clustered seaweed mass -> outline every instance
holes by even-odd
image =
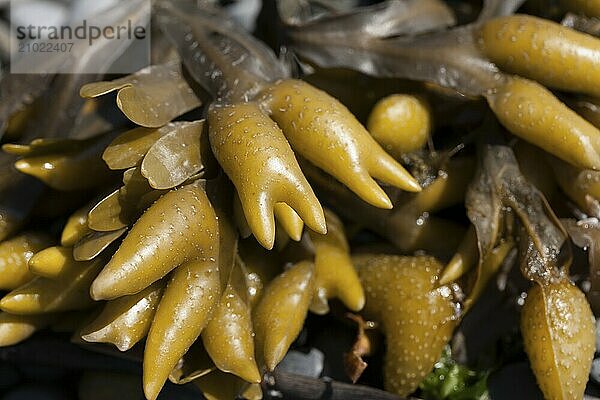
[[[345,357],[352,379],[359,379],[372,346],[364,327],[377,327],[385,336],[384,389],[405,397],[437,378],[430,374],[458,326],[498,274],[505,277],[513,263],[529,283],[520,313],[522,342],[542,393],[548,399],[582,399],[595,349],[594,312],[600,312],[598,241],[600,237],[600,43],[591,18],[600,16],[597,1],[561,1],[557,9],[515,1],[484,1],[478,16],[470,2],[453,11],[445,2],[392,0],[362,8],[328,9],[321,3],[287,0],[272,5],[281,21],[277,39],[287,46],[280,57],[214,6],[192,2],[157,2],[154,7],[153,65],[131,75],[100,81],[91,76],[6,76],[0,81],[3,153],[0,157],[0,290],[0,346],[22,342],[39,330],[69,321],[76,341],[112,344],[123,353],[143,341],[143,388],[147,399],[155,400],[166,381],[197,384],[208,398],[260,398],[263,374],[276,368],[301,331],[308,313],[329,314],[331,299],[338,299],[360,325],[358,341]],[[588,251],[587,271],[578,266],[577,285],[571,280],[572,244]],[[115,98],[122,115],[110,113]],[[568,12],[563,24],[553,21]]]

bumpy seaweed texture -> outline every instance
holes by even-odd
[[[440,356],[445,345],[449,341],[457,319],[451,290],[447,287],[438,287],[437,280],[443,266],[434,258],[425,256],[415,257],[387,256],[370,254],[361,256],[356,262],[360,278],[365,288],[366,302],[364,313],[368,317],[380,322],[387,341],[387,350],[384,368],[384,380],[386,389],[402,396],[412,393]]]
[[[344,15],[317,16],[309,22],[299,23],[286,19],[292,48],[302,57],[324,68],[349,68],[380,77],[395,77],[432,82],[470,96],[486,96],[492,108],[502,122],[511,132],[565,160],[589,169],[598,169],[598,140],[600,132],[581,117],[570,110],[550,93],[535,83],[512,77],[508,74],[515,73],[550,87],[594,95],[600,71],[598,39],[546,20],[524,15],[510,15],[520,2],[509,2],[506,9],[494,6],[489,2],[476,23],[445,30],[406,37],[397,35],[392,29],[389,34],[373,33],[366,29],[377,11],[362,10],[366,18],[346,25]],[[339,31],[325,42],[315,34],[328,25],[337,23]],[[361,40],[354,40],[354,32],[362,32]],[[414,12],[424,12],[419,5],[413,5]],[[358,56],[363,62],[354,62]],[[523,104],[526,91],[527,103]]]
[[[595,310],[598,304],[597,257],[599,202],[596,184],[599,161],[596,89],[597,48],[592,25],[581,16],[563,23],[588,34],[530,16],[511,15],[521,1],[485,1],[479,17],[469,12],[454,18],[452,10],[440,1],[391,1],[353,10],[334,5],[335,13],[311,2],[279,1],[292,50],[312,66],[293,64],[307,74],[316,67],[320,88],[296,78],[287,52],[282,59],[223,15],[223,10],[205,3],[160,1],[156,4],[157,40],[164,48],[152,66],[117,80],[89,83],[90,77],[54,77],[50,80],[1,81],[0,92],[9,93],[15,104],[0,101],[0,118],[14,144],[3,144],[0,183],[0,261],[9,260],[6,289],[11,291],[0,300],[0,346],[13,345],[48,325],[69,331],[90,343],[108,343],[125,352],[145,340],[143,388],[148,399],[156,398],[167,379],[177,383],[193,382],[208,398],[259,397],[263,373],[275,370],[300,333],[309,311],[336,318],[343,307],[377,321],[387,340],[383,377],[387,390],[408,396],[433,366],[463,316],[483,295],[499,269],[511,267],[518,243],[522,274],[532,281],[520,320],[526,351],[543,393],[549,398],[577,398],[583,392],[593,351],[593,318],[583,292],[569,281],[570,242],[588,248],[591,290],[586,294]],[[355,116],[328,92],[337,76],[346,76],[346,92],[367,108],[389,93],[398,93],[375,106],[365,129],[361,122],[368,112]],[[116,91],[117,105],[128,119],[102,120],[110,91]],[[33,246],[31,228],[44,229],[48,220],[54,235],[64,225],[59,246],[55,236]],[[476,131],[488,107],[517,139],[501,145],[504,132],[490,120]],[[350,71],[320,71],[322,66],[351,68],[377,76],[409,78],[425,83],[372,79]],[[54,94],[52,105],[45,112],[25,97],[40,98]],[[400,116],[387,113],[400,103],[411,112]],[[558,221],[545,196],[553,206],[572,218]],[[573,93],[556,95],[545,87]],[[464,201],[470,228],[460,208]],[[471,25],[453,26],[468,17]],[[521,138],[541,148],[523,146]],[[562,2],[576,10],[578,2]]]
[[[595,327],[593,315],[583,293],[570,282],[561,282],[549,285],[534,285],[529,291],[521,316],[521,330],[523,334],[524,344],[539,385],[546,399],[567,399],[582,398],[588,378],[589,369],[595,349]]]

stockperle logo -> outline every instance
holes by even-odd
[[[17,8],[15,4],[23,0],[11,0],[11,62],[10,69],[11,73],[37,74],[62,73],[103,74],[108,73],[132,73],[150,64],[150,24],[151,0],[131,0],[118,2],[105,9],[90,15],[71,17],[54,25],[25,21],[13,13]]]

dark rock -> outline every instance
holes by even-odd
[[[491,375],[488,381],[488,388],[491,400],[543,400],[543,396],[537,385],[534,375],[530,368],[528,363],[522,362],[507,365]]]
[[[279,369],[286,372],[315,378],[320,376],[323,370],[324,355],[321,351],[315,348],[311,348],[306,351],[298,350],[293,350],[289,351],[283,360],[279,365]]]

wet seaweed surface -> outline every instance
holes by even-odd
[[[151,5],[152,64],[130,75],[108,74],[107,53],[128,57],[130,49],[107,42],[99,53],[77,47],[77,57],[64,61],[49,55],[48,63],[70,62],[77,72],[98,64],[98,74],[8,74],[10,55],[0,28],[0,388],[5,399],[366,399],[593,399],[600,394],[600,373],[595,317],[600,311],[600,171],[600,7],[595,1],[397,0],[378,1],[280,0],[222,2],[157,0]],[[113,3],[101,15],[110,24],[143,17],[136,1]],[[2,28],[9,15],[0,1]]]

